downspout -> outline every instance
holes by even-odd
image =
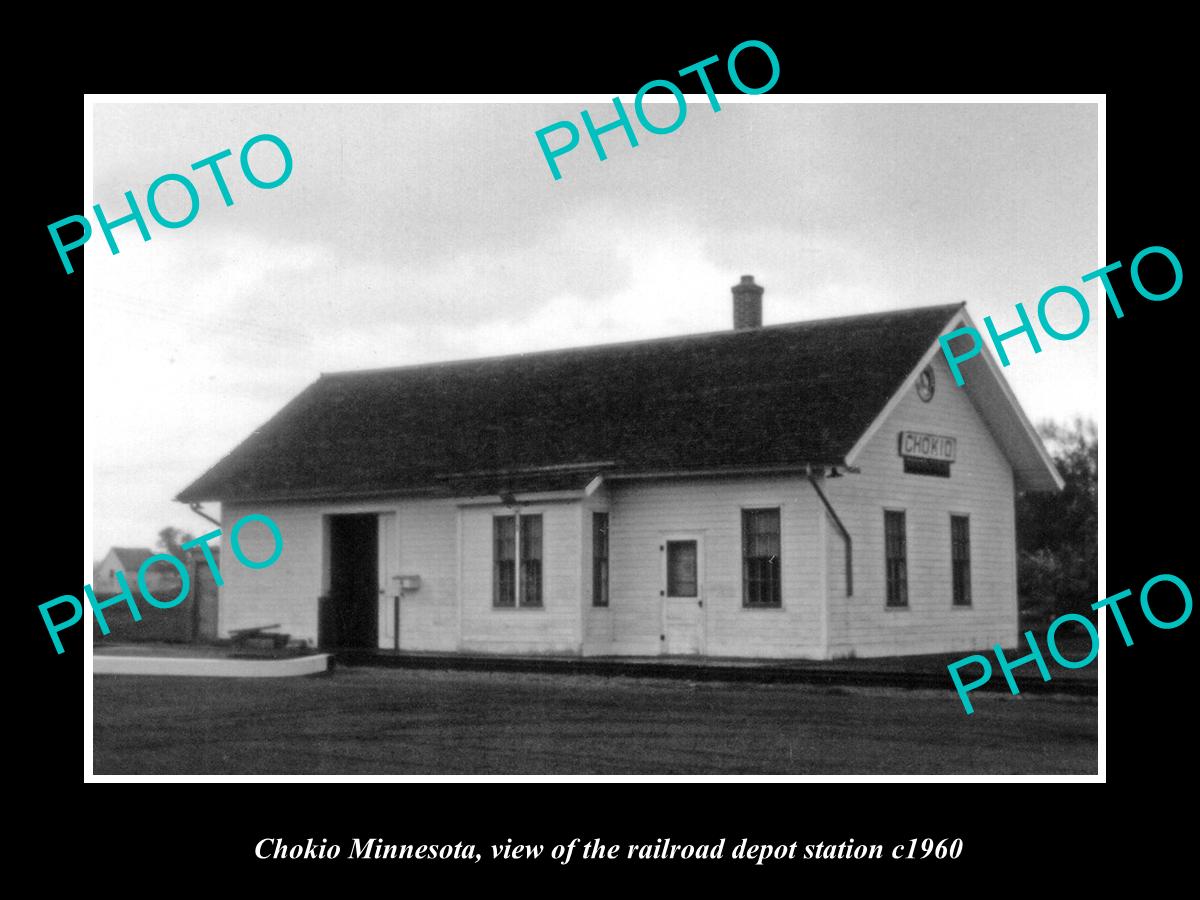
[[[852,540],[850,535],[810,470],[807,477],[845,541],[845,558],[846,574],[847,596],[853,596],[852,563]]]
[[[197,502],[194,502],[189,504],[191,511],[206,519],[220,528],[222,523],[210,516],[201,509],[201,503]]]

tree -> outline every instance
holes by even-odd
[[[167,553],[181,560],[186,561],[188,557],[188,551],[183,550],[181,545],[194,539],[194,535],[169,525],[158,532],[158,546]]]
[[[1097,516],[1098,436],[1095,422],[1077,417],[1071,424],[1044,421],[1038,429],[1065,483],[1063,492],[1021,494],[1017,498],[1018,586],[1026,616],[1035,619],[1047,619],[1070,611],[1091,615],[1090,605],[1097,600],[1098,521]]]

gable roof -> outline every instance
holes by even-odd
[[[1025,414],[990,351],[984,351],[963,363],[964,385],[948,384],[947,389],[964,391],[1012,467],[1016,489],[1020,491],[1042,491],[1055,492],[1063,489],[1065,482],[1036,430]],[[934,344],[900,386],[892,399],[847,455],[846,463],[853,467],[859,454],[903,395],[912,387],[919,373],[930,360],[942,353],[940,344]],[[981,334],[964,305],[943,328],[942,333],[946,334],[965,326]]]
[[[148,548],[136,548],[112,547],[110,553],[115,554],[123,570],[128,571],[136,571],[154,552]]]
[[[297,499],[408,492],[463,496],[509,490],[580,489],[596,475],[841,463],[964,306],[953,304],[717,333],[387,369],[324,374],[177,497],[180,501]]]

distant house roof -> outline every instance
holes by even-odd
[[[137,571],[144,561],[154,554],[150,548],[131,548],[113,547],[110,552],[115,554],[124,571]]]
[[[325,374],[178,496],[179,501],[296,499],[411,492],[450,496],[581,488],[597,475],[841,463],[963,305],[955,304],[672,338],[388,369]]]

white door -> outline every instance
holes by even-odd
[[[394,513],[379,514],[378,540],[379,580],[379,648],[384,649],[398,649],[397,634],[397,625],[401,626],[399,634],[403,635],[403,622],[397,622],[397,616],[403,614],[403,605],[398,603],[399,581],[395,576],[399,574],[399,550],[396,517]]]
[[[704,629],[703,550],[702,539],[697,535],[666,535],[662,540],[663,572],[663,614],[664,653],[673,655],[702,653],[704,648]]]

